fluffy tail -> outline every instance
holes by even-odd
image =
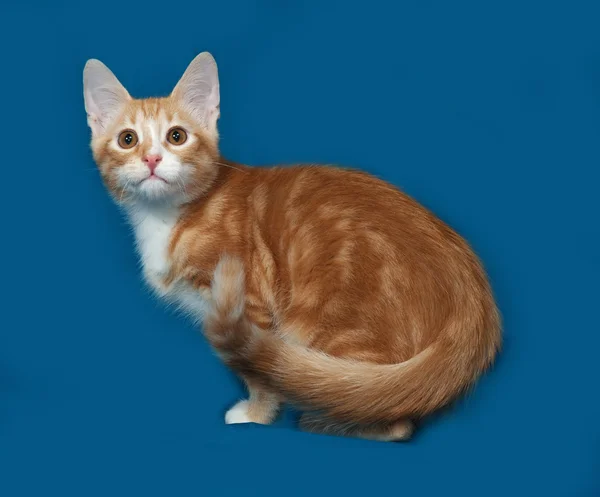
[[[277,330],[260,330],[244,318],[244,267],[239,259],[224,257],[219,263],[215,272],[212,287],[212,302],[204,323],[204,331],[211,344],[229,367],[254,383],[283,394],[287,399],[305,409],[319,411],[326,417],[348,423],[372,423],[391,422],[405,418],[417,418],[428,414],[449,403],[472,385],[480,374],[491,364],[500,345],[499,320],[494,306],[489,318],[472,323],[474,329],[466,331],[452,325],[441,333],[437,341],[409,360],[398,364],[382,365],[339,358],[289,342],[277,334]]]

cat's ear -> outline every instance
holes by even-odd
[[[220,102],[219,82],[217,65],[212,55],[205,51],[193,59],[170,96],[179,101],[185,110],[195,119],[210,132],[216,134],[216,124],[220,114],[219,106]]]
[[[124,106],[131,98],[128,92],[118,80],[108,67],[98,60],[94,59],[90,59],[86,64],[83,72],[84,94],[85,107],[88,118],[88,123],[94,136],[103,134],[112,121],[117,117],[122,110]]]

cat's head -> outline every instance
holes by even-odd
[[[89,60],[84,69],[84,97],[88,123],[92,132],[91,144],[95,160],[105,183],[117,202],[126,203],[138,202],[181,203],[186,202],[201,194],[214,182],[218,169],[218,140],[217,121],[219,117],[219,85],[217,67],[212,56],[206,52],[197,56],[190,64],[170,96],[156,99],[134,99],[106,66],[98,60]]]

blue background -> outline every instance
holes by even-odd
[[[2,311],[0,315],[0,496],[169,496],[366,495],[578,497],[600,495],[599,319],[600,234],[598,195],[600,140],[600,4],[589,1],[477,1],[219,1],[205,2],[56,2],[44,5],[12,2],[0,6],[1,88]],[[398,185],[434,211],[469,240],[485,262],[504,317],[506,345],[502,358],[473,394],[449,412],[430,421],[410,444],[386,444],[305,434],[294,428],[290,412],[274,427],[223,425],[223,412],[243,393],[240,384],[212,355],[198,331],[151,299],[141,282],[129,230],[101,184],[91,156],[83,107],[81,73],[87,58],[101,58],[136,97],[168,94],[195,54],[211,50],[220,66],[222,152],[231,159],[252,164],[319,162],[361,167]]]

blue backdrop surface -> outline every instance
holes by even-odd
[[[174,496],[363,495],[588,497],[600,495],[599,321],[600,232],[598,195],[600,152],[600,3],[591,1],[477,0],[323,1],[104,2],[3,3],[0,8],[2,179],[2,311],[0,315],[0,496],[38,496]],[[387,444],[304,434],[294,429],[290,412],[273,427],[223,425],[223,411],[243,393],[239,383],[212,355],[201,336],[189,323],[161,308],[142,285],[129,230],[105,192],[92,160],[83,106],[81,72],[88,57],[104,60],[134,96],[167,95],[194,55],[210,50],[219,62],[222,94],[221,145],[224,156],[253,165],[300,162],[334,163],[363,168],[400,186],[468,238],[487,266],[504,318],[506,345],[500,362],[465,401],[428,423],[411,444]]]

